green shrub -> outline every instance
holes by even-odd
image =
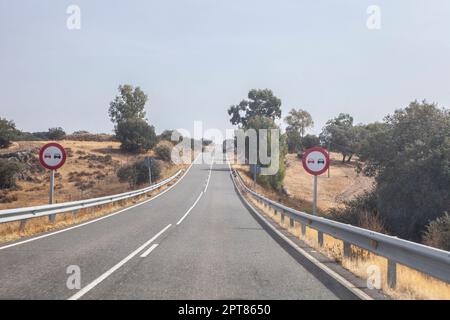
[[[0,189],[10,189],[16,187],[17,187],[16,182],[16,178],[17,174],[21,171],[21,164],[16,161],[9,161],[4,159],[0,159]]]
[[[156,146],[154,150],[156,154],[161,160],[169,162],[171,160],[172,144],[168,142],[162,141],[164,142],[161,142]]]
[[[123,166],[116,172],[120,182],[125,182],[129,183],[130,187],[134,187],[140,185],[145,184],[149,182],[149,171],[143,160],[141,160],[129,165]],[[153,182],[160,178],[161,170],[161,166],[159,161],[153,161],[151,167],[151,173]]]
[[[377,211],[377,198],[375,190],[367,191],[357,196],[353,199],[344,203],[346,205],[342,208],[332,208],[327,211],[326,218],[367,229],[377,232],[386,233],[386,229],[382,220]]]
[[[450,251],[450,214],[447,213],[428,224],[424,233],[423,239],[423,243],[427,245],[431,246],[445,250]]]
[[[63,140],[66,136],[66,132],[60,127],[55,127],[57,128],[52,128],[48,129],[48,133],[47,135],[49,140]]]
[[[1,118],[0,119],[0,148],[6,148],[10,146],[11,142],[11,141],[17,133],[18,132],[13,121],[9,121],[5,119]]]

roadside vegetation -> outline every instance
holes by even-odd
[[[288,172],[293,162],[292,154],[296,155],[298,161],[304,150],[314,146],[322,146],[331,152],[332,161],[331,172],[339,170],[351,170],[340,181],[345,181],[350,176],[359,182],[359,192],[350,189],[357,189],[352,181],[347,181],[347,185],[341,184],[340,189],[334,192],[335,201],[318,201],[329,205],[321,207],[320,213],[324,216],[336,220],[448,250],[450,234],[448,215],[450,209],[450,111],[435,104],[413,101],[409,105],[386,116],[382,122],[363,124],[355,124],[352,115],[341,113],[327,122],[318,136],[306,133],[314,124],[312,117],[305,109],[292,109],[284,119],[287,126],[285,133],[280,138],[281,151],[280,158],[281,167],[279,174],[272,176],[257,176],[257,183],[269,193],[285,200],[286,196],[291,198],[304,200],[298,203],[308,203],[313,199],[307,193],[308,186],[298,184],[290,178],[295,173],[291,170],[286,180],[286,165]],[[274,120],[281,119],[281,100],[275,96],[271,90],[250,90],[247,100],[228,108],[231,123],[245,129],[277,128]],[[324,180],[320,185],[327,184],[331,179],[324,174],[320,179]],[[250,168],[239,168],[244,172],[251,177]],[[297,163],[294,168],[298,171],[304,171]],[[335,180],[331,185],[338,189],[339,184]],[[338,154],[341,157],[339,161],[335,158]],[[311,211],[308,207],[301,210]]]

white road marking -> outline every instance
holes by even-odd
[[[195,206],[198,202],[204,193],[203,191],[202,191],[195,202],[194,203],[189,209],[177,223],[177,225],[178,225],[182,222]]]
[[[126,257],[110,269],[97,278],[68,299],[69,300],[77,300],[83,296],[103,281],[122,266],[130,260],[149,245],[155,240],[163,233],[172,226],[169,224],[152,238],[146,242]]]
[[[203,192],[205,193],[208,187],[211,176],[212,168],[214,161],[214,160],[213,158],[210,166],[210,167],[208,176],[206,184]]]
[[[145,251],[140,257],[143,258],[147,257],[158,245],[159,244],[153,244],[150,248]]]
[[[2,250],[23,244],[51,236],[68,231],[75,229],[100,221],[104,219],[110,218],[116,215],[124,212],[147,203],[154,200],[160,196],[167,192],[177,185],[185,176],[190,170],[193,164],[197,161],[201,154],[199,154],[196,158],[190,165],[186,171],[174,184],[152,198],[132,206],[123,209],[118,211],[111,214],[106,215],[93,220],[90,220],[86,222],[70,227],[49,233],[31,238],[26,240],[21,241],[0,247],[0,250]]]

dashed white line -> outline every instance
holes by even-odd
[[[145,251],[140,257],[143,258],[147,257],[158,245],[159,244],[153,244],[150,248]]]
[[[195,206],[198,202],[204,193],[203,191],[202,191],[195,202],[194,203],[188,210],[181,218],[177,223],[178,226],[181,222],[182,222]]]
[[[77,300],[83,296],[103,281],[113,273],[138,254],[155,240],[163,233],[172,226],[169,224],[152,238],[146,242],[126,257],[110,269],[97,278],[68,299],[69,300]]]

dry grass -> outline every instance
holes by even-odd
[[[267,207],[257,201],[252,197],[246,195],[247,199],[257,208],[259,209],[268,217],[313,248],[320,252],[332,260],[340,264],[345,268],[361,278],[367,280],[368,276],[368,268],[372,266],[378,266],[381,273],[381,288],[383,292],[396,299],[441,299],[450,300],[450,285],[444,282],[402,265],[397,265],[397,285],[395,289],[389,287],[387,281],[387,259],[373,254],[365,250],[351,246],[351,258],[344,257],[343,248],[343,242],[329,235],[324,234],[322,248],[318,242],[318,232],[306,225],[305,232],[302,236],[300,223],[295,222],[294,227],[290,227],[288,216],[282,224],[280,214],[275,214],[274,210]],[[251,185],[248,180],[244,178],[247,185]],[[256,191],[265,194],[262,189]]]
[[[326,173],[318,177],[318,207],[324,211],[330,208],[341,206],[344,201],[349,200],[364,191],[370,189],[373,183],[373,179],[356,174],[354,162],[348,163],[342,163],[340,155],[335,153],[331,153],[330,177],[329,179]],[[313,198],[313,177],[304,171],[301,161],[296,154],[288,154],[286,158],[286,175],[284,181],[284,186],[291,195],[296,198],[311,202]]]

